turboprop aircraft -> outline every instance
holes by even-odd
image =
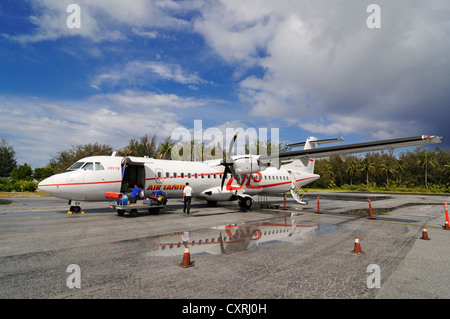
[[[116,156],[115,152],[110,156],[94,156],[80,159],[65,171],[54,175],[39,183],[38,188],[48,195],[68,200],[72,213],[81,211],[80,203],[84,201],[104,201],[106,192],[116,192],[127,193],[135,184],[144,189],[146,197],[151,196],[153,191],[158,190],[165,192],[168,198],[182,198],[185,185],[187,181],[194,190],[193,196],[211,203],[222,201],[238,200],[240,206],[247,209],[251,207],[254,195],[269,195],[280,194],[290,191],[294,199],[301,204],[307,204],[303,199],[303,192],[301,187],[320,178],[314,171],[315,159],[339,154],[343,160],[349,154],[388,149],[391,153],[395,148],[440,143],[440,137],[427,135],[404,138],[317,148],[318,145],[343,141],[343,138],[320,140],[311,136],[304,143],[291,144],[291,146],[304,146],[303,150],[284,152],[273,155],[239,155],[231,156],[237,134],[229,145],[229,150],[224,159],[196,162],[158,159],[144,157]]]

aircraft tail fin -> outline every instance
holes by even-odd
[[[286,165],[286,167],[291,169],[296,170],[304,171],[310,173],[314,173],[315,159],[309,157],[306,155],[299,158],[300,159],[296,159],[291,163]],[[308,137],[306,141],[300,143],[288,144],[287,146],[293,147],[304,146],[304,150],[316,149],[318,145],[322,144],[340,142],[345,140],[341,137],[331,139],[319,140],[315,137]]]

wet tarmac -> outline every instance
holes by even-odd
[[[137,217],[119,216],[104,203],[87,203],[83,208],[84,214],[67,214],[67,201],[50,198],[17,198],[0,205],[0,298],[88,298],[227,299],[303,299],[450,298],[448,263],[450,259],[450,231],[441,228],[445,221],[444,202],[449,196],[382,194],[321,193],[307,195],[308,205],[301,206],[288,196],[285,209],[283,196],[261,199],[261,204],[256,202],[250,211],[243,211],[234,203],[220,203],[215,207],[208,207],[204,202],[194,201],[189,216],[182,214],[182,202],[173,199],[159,215],[140,212]],[[187,246],[194,266],[186,269],[178,266],[183,257]],[[359,255],[352,253],[356,236],[365,254]],[[420,240],[423,228],[427,228],[431,241]],[[368,197],[370,197],[374,219],[369,219]]]

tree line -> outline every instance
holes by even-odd
[[[437,146],[432,150],[419,147],[411,151],[402,152],[397,157],[385,152],[373,152],[358,156],[352,155],[346,157],[344,161],[338,156],[317,160],[315,167],[315,173],[322,175],[320,179],[310,185],[311,188],[322,188],[367,191],[385,190],[400,191],[413,191],[450,192],[450,150],[444,150]]]
[[[315,166],[315,172],[322,177],[306,187],[313,188],[320,188],[367,191],[381,190],[450,192],[450,150],[444,150],[437,146],[432,150],[419,147],[412,151],[403,152],[396,156],[383,152],[366,153],[362,155],[350,155],[343,159],[337,156],[317,160]],[[73,146],[69,149],[61,151],[50,158],[49,163],[46,167],[32,169],[29,164],[17,165],[14,148],[3,138],[0,142],[0,191],[34,191],[38,182],[54,174],[65,170],[81,158],[100,155],[111,155],[114,150],[110,145],[97,143]],[[171,159],[172,151],[181,152],[185,149],[190,149],[189,160],[205,160],[211,157],[222,158],[224,150],[220,145],[201,145],[201,147],[193,147],[195,141],[191,141],[190,147],[173,150],[177,142],[168,137],[161,140],[155,135],[145,135],[137,139],[130,139],[128,144],[117,152],[117,156],[129,156]],[[269,155],[276,146],[281,152],[290,150],[283,143],[276,145],[269,141],[260,144],[257,140],[250,144],[247,140],[245,147],[245,153],[250,154],[258,153],[260,147],[264,147]]]

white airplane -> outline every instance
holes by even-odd
[[[303,199],[303,192],[301,187],[320,178],[314,171],[315,159],[339,154],[343,160],[347,154],[382,150],[386,149],[393,153],[394,148],[440,143],[440,137],[428,135],[363,143],[317,148],[320,144],[344,141],[342,138],[320,140],[311,136],[304,143],[291,144],[291,146],[304,146],[303,150],[285,152],[273,155],[243,155],[229,156],[232,152],[236,138],[235,134],[226,159],[196,162],[157,159],[145,157],[120,157],[115,155],[86,157],[76,162],[64,172],[52,176],[39,183],[38,187],[42,192],[55,197],[69,200],[70,210],[78,213],[81,209],[80,204],[84,201],[106,201],[105,192],[128,192],[130,187],[137,185],[145,190],[145,197],[149,197],[155,189],[165,192],[168,198],[182,198],[185,185],[187,181],[194,190],[194,197],[210,202],[238,200],[240,206],[247,209],[251,207],[254,195],[274,195],[291,191],[293,198],[301,204],[307,204]]]

